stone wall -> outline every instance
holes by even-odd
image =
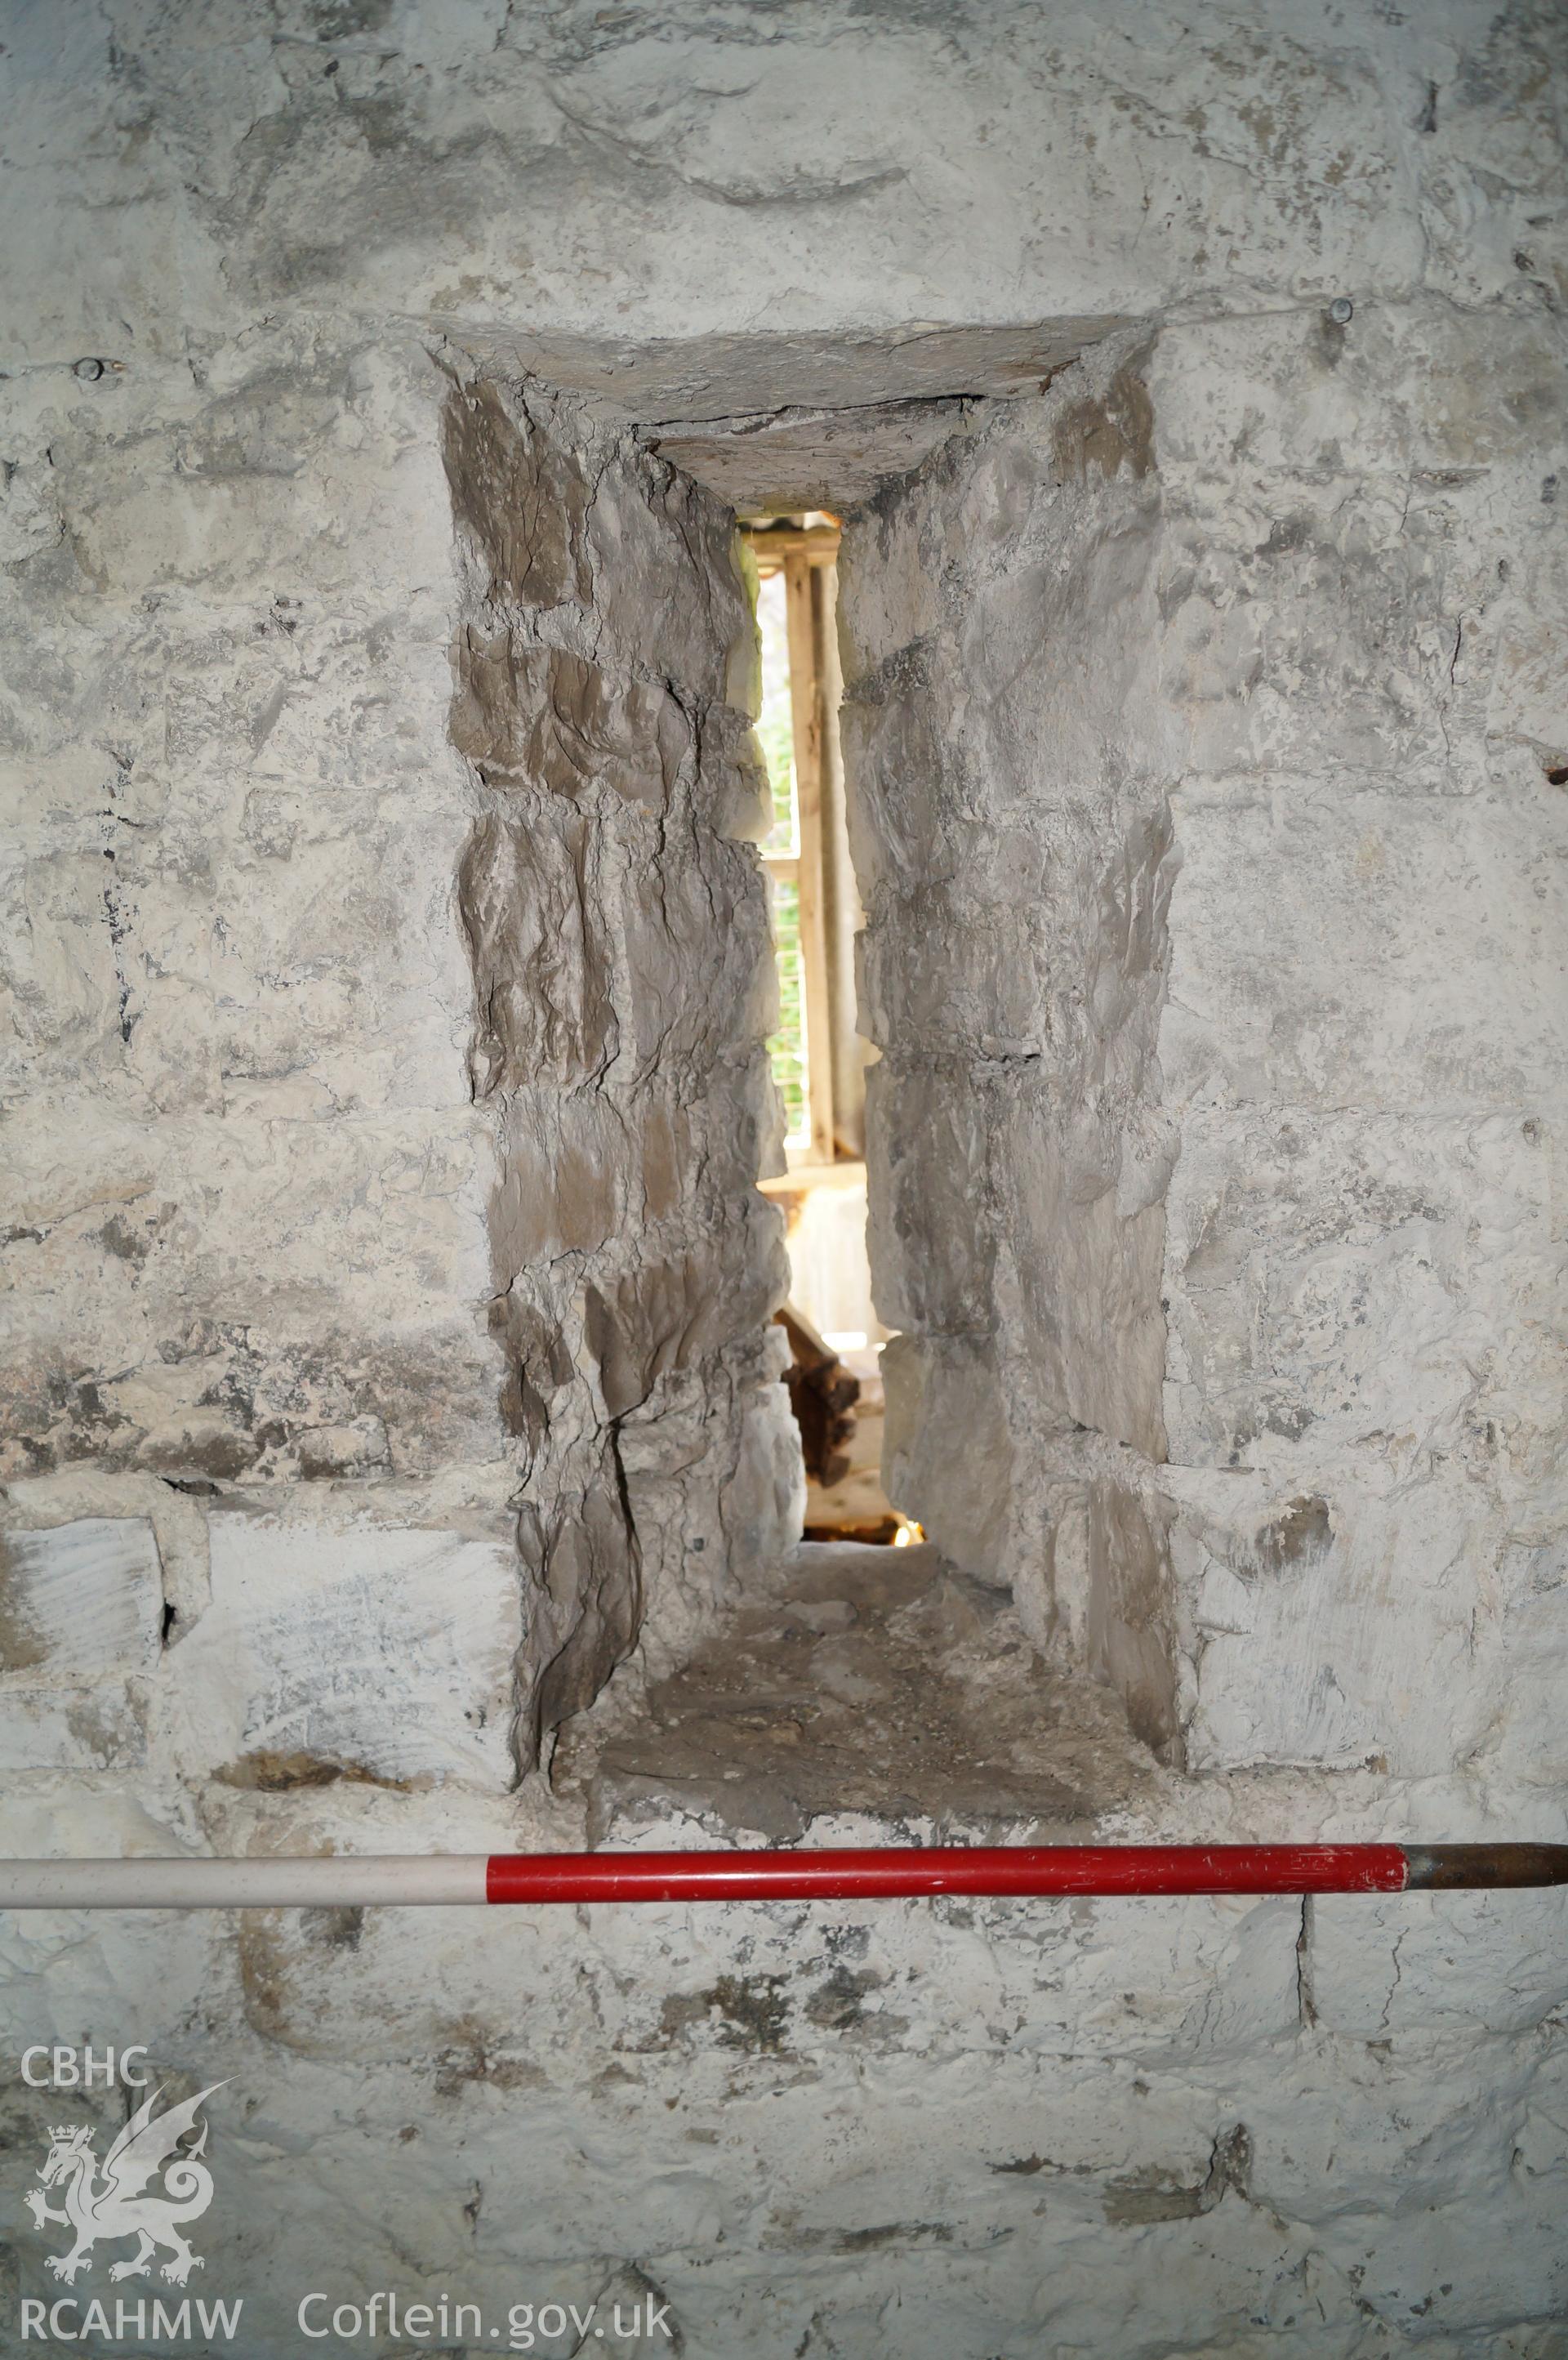
[[[1182,760],[1160,682],[1161,499],[1140,356],[1111,346],[1069,372],[1046,399],[999,406],[909,486],[887,493],[847,541],[843,612],[849,666],[844,732],[868,923],[862,940],[862,1011],[879,1047],[869,1099],[873,1280],[880,1317],[903,1332],[886,1355],[892,1491],[959,1565],[1015,1587],[1037,1644],[1062,1633],[1083,1659],[1125,1688],[1142,1732],[1167,1747],[1178,1733],[1162,1522],[1116,1474],[1117,1452],[1146,1468],[1163,1461],[1162,1197],[1177,1142],[1162,1103],[1156,1044],[1166,986],[1168,907],[1177,868],[1170,803]],[[1103,1480],[1084,1487],[1073,1451],[1088,1434],[1110,1447]]]
[[[1563,1833],[1560,1261],[1563,791],[1561,11],[1531,1],[1063,6],[542,7],[514,0],[99,0],[9,12],[0,505],[7,834],[2,1843],[15,1853],[429,1850],[734,1840],[750,1806],[523,1777],[534,1735],[638,1638],[583,1745],[764,1572],[789,1525],[794,1480],[761,1332],[776,1243],[748,1185],[766,1152],[742,626],[722,505],[649,450],[678,424],[693,466],[786,444],[822,469],[902,447],[920,472],[846,522],[846,748],[864,899],[879,1285],[898,1325],[898,1484],[953,1559],[926,1655],[968,1698],[953,1758],[983,1791],[995,1699],[1061,1763],[1049,1808],[816,1816],[813,1837]],[[138,2041],[181,2091],[216,2081],[203,2290],[245,2297],[245,2354],[298,2352],[300,2292],[566,2303],[659,2290],[691,2358],[1222,2353],[1555,2360],[1567,2304],[1561,1901],[1416,1900],[602,1913],[40,1917],[4,1923],[0,2303],[56,2291],[24,2203],[51,2120],[118,2121],[120,2103],[21,2085],[24,2044]],[[830,1611],[783,1639],[849,1721],[861,1708],[853,1619]],[[956,1735],[905,1682],[898,1726],[931,1775]],[[1006,385],[970,373],[977,333],[1007,348]]]
[[[483,806],[458,865],[458,902],[475,976],[473,1094],[501,1115],[500,1170],[491,1202],[491,1326],[506,1362],[503,1406],[525,1488],[519,1535],[531,1606],[523,1659],[521,1760],[536,1760],[540,1734],[588,1703],[642,1634],[646,1590],[665,1606],[656,1624],[668,1646],[799,1533],[801,1476],[768,1315],[785,1292],[779,1218],[752,1184],[779,1161],[779,1121],[762,1043],[776,1000],[762,876],[750,846],[770,825],[767,781],[750,729],[757,646],[729,510],[662,462],[603,432],[537,387],[510,396],[482,380],[457,387],[445,410],[444,445],[465,570],[452,736],[476,776]]]
[[[874,883],[862,996],[886,1054],[875,1076],[873,1258],[883,1316],[908,1331],[887,1357],[894,1494],[970,1570],[1015,1585],[1029,1628],[1124,1688],[1136,1724],[1197,1767],[1379,1760],[1399,1775],[1439,1775],[1496,1745],[1500,1699],[1545,1732],[1552,1683],[1515,1636],[1557,1516],[1561,1370],[1540,1313],[1563,1253],[1548,1171],[1565,1051],[1561,940],[1542,896],[1568,846],[1547,644],[1565,625],[1552,467],[1563,397],[1557,327],[1528,314],[1495,322],[1483,363],[1447,307],[1423,302],[1377,313],[1164,330],[1143,353],[1112,340],[1033,404],[1008,404],[877,507],[850,539],[844,618],[855,661],[846,727],[859,762],[863,869]]]
[[[12,497],[34,485],[32,540],[15,558],[17,661],[12,675],[10,1327],[3,1461],[22,1526],[77,1511],[153,1519],[171,1553],[171,1641],[207,1602],[206,1544],[188,1501],[321,1514],[321,1526],[517,1536],[515,1720],[520,1765],[653,1625],[676,1645],[691,1615],[798,1531],[798,1465],[765,1322],[782,1281],[776,1216],[751,1187],[776,1128],[761,1046],[771,990],[761,884],[744,835],[762,825],[746,714],[753,644],[724,510],[650,456],[579,439],[490,386],[455,388],[441,349],[327,357],[319,347],[246,356],[167,417],[168,389],[64,373],[30,381]],[[340,1727],[333,1759],[360,1759]]]
[[[416,348],[333,351],[306,335],[228,353],[200,372],[35,370],[9,387],[9,516],[27,534],[10,552],[6,704],[9,1294],[5,1473],[39,1479],[71,1469],[196,1484],[374,1478],[483,1485],[500,1455],[495,1358],[472,1315],[485,1281],[483,1214],[489,1140],[452,1054],[468,1022],[469,981],[450,885],[469,823],[467,786],[445,733],[453,572],[428,362]]]

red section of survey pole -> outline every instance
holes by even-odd
[[[1405,1849],[1398,1844],[1347,1843],[1304,1845],[1125,1845],[1063,1847],[975,1847],[497,1854],[487,1861],[486,1899],[493,1904],[747,1900],[877,1899],[952,1895],[1000,1897],[1400,1892],[1409,1881]]]

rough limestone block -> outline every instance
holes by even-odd
[[[734,1470],[719,1500],[724,1533],[738,1567],[770,1562],[799,1539],[806,1510],[806,1479],[788,1391],[764,1353],[764,1381],[747,1389],[742,1396],[742,1417]]]
[[[980,1578],[1008,1587],[1016,1576],[1008,1552],[1014,1459],[1005,1389],[989,1343],[975,1338],[899,1335],[884,1346],[879,1363],[886,1396],[881,1480],[889,1497],[957,1567]]]
[[[521,1088],[509,1095],[505,1109],[500,1176],[491,1199],[490,1224],[498,1255],[509,1268],[563,1251],[593,1251],[604,1246],[628,1217],[624,1128],[615,1107],[596,1092],[567,1095],[547,1088]]]
[[[598,475],[588,524],[594,599],[607,637],[629,665],[669,680],[694,696],[718,702],[732,698],[751,665],[755,627],[739,563],[738,540],[726,505],[673,469],[648,463],[615,466]]]
[[[1558,1794],[1568,1783],[1568,1723],[1561,1705],[1568,1677],[1568,1518],[1552,1518],[1552,1528],[1511,1535],[1499,1554],[1496,1583],[1497,1650],[1487,1697],[1488,1719],[1473,1754],[1477,1765],[1500,1779],[1517,1783],[1529,1794]]]
[[[885,502],[860,528],[843,538],[838,559],[838,641],[845,682],[868,677],[902,648],[931,638],[942,617],[940,592],[925,534],[923,513],[911,502]]]
[[[895,1329],[985,1334],[992,1324],[991,1292],[996,1249],[991,1185],[995,1086],[956,1061],[916,1065],[885,1056],[867,1074],[868,1183],[870,1195],[868,1238],[874,1297],[879,1318]]]
[[[639,986],[626,1015],[626,1031],[644,1075],[664,1066],[695,1093],[707,1088],[717,1066],[751,1045],[768,1027],[775,982],[765,885],[749,847],[702,832],[679,859],[669,856],[662,832],[652,822],[627,814],[619,835],[624,865],[618,897],[626,958]]]
[[[1173,1457],[1187,1464],[1270,1467],[1311,1490],[1338,1454],[1399,1445],[1402,1459],[1420,1446],[1483,1451],[1523,1467],[1560,1419],[1552,1346],[1536,1308],[1552,1296],[1561,1249],[1552,1240],[1548,1140],[1533,1114],[1435,1115],[1218,1108],[1190,1112],[1167,1204],[1166,1292],[1171,1325],[1164,1405]],[[1480,1364],[1474,1347],[1484,1324],[1493,1338]]]
[[[1486,1568],[1497,1546],[1496,1511],[1476,1483],[1447,1470],[1421,1483],[1370,1489],[1342,1474],[1329,1496],[1304,1492],[1284,1502],[1271,1525],[1223,1541],[1212,1526],[1202,1542],[1183,1534],[1178,1543],[1179,1612],[1195,1666],[1186,1757],[1195,1771],[1298,1763],[1345,1767],[1366,1761],[1402,1776],[1437,1775],[1481,1744],[1495,1710],[1496,1649]],[[1397,1613],[1389,1611],[1390,1568],[1399,1568]]]
[[[1306,1966],[1312,2013],[1324,2029],[1366,2039],[1398,2038],[1426,2028],[1513,2033],[1529,2031],[1568,2004],[1568,1898],[1559,1892],[1371,1896],[1361,1902],[1324,1896],[1313,1902]]]
[[[1088,1668],[1123,1697],[1131,1731],[1162,1759],[1180,1760],[1182,1753],[1178,1717],[1175,1597],[1167,1532],[1169,1519],[1114,1482],[1090,1486],[1087,1506],[1087,1571],[1084,1642]]]
[[[147,1750],[147,1676],[159,1661],[164,1606],[161,1564],[152,1525],[143,1519],[84,1518],[70,1524],[0,1537],[0,1769],[11,1775],[60,1770],[97,1773],[137,1765]]]
[[[1047,1034],[1048,952],[1036,912],[993,905],[978,925],[956,895],[939,890],[924,897],[882,901],[877,920],[857,937],[857,989],[865,1036],[881,1047],[912,1037],[936,1054],[1040,1055]]]
[[[13,1532],[0,1539],[0,1672],[9,1683],[45,1687],[88,1682],[153,1669],[160,1657],[163,1604],[160,1562],[152,1526],[147,1520],[94,1518],[31,1532]]]
[[[155,2060],[177,2069],[190,2028],[211,2002],[222,1973],[223,1919],[221,1912],[49,1911],[8,1913],[0,1932],[0,2037],[12,2059],[35,2041],[80,2043],[89,2024],[96,2042],[147,2044]],[[135,1798],[129,1780],[51,1780],[30,1791],[12,1783],[0,1801],[0,1855],[9,1858],[177,1856],[189,1848],[189,1818],[181,1811],[179,1822]],[[65,2105],[82,2093],[47,2089],[35,2094],[49,2103],[43,2121],[64,2119]],[[18,2179],[7,2180],[13,2190],[43,2160],[41,2141]],[[15,2066],[7,2095],[22,2088]],[[40,2272],[43,2247],[33,2247]],[[9,2162],[22,2163],[13,2147]]]
[[[952,570],[967,593],[951,660],[954,688],[962,691],[964,762],[952,768],[993,813],[1035,803],[1063,813],[1103,806],[1126,778],[1169,776],[1181,757],[1160,692],[1155,652],[1162,641],[1160,567],[1164,547],[1151,479],[1149,417],[1142,410],[1135,426],[1116,395],[1078,383],[1077,397],[1012,432],[1005,412],[979,466],[1006,472],[996,497],[1003,523],[964,567],[970,493],[967,486],[944,519],[958,563]],[[1097,454],[1091,464],[1082,464],[1085,432]],[[1118,372],[1122,391],[1138,389],[1137,377]],[[1040,664],[1039,650],[1049,644],[1052,663]]]
[[[773,823],[771,787],[749,710],[737,709],[739,701],[709,707],[698,727],[700,770],[699,795],[701,806],[717,835],[757,845],[770,833]]]
[[[1160,1057],[1170,1088],[1181,1099],[1209,1094],[1317,1107],[1397,1105],[1413,1109],[1514,1102],[1525,1109],[1557,1087],[1568,1051],[1568,1002],[1562,989],[1562,947],[1551,880],[1568,847],[1568,799],[1541,778],[1525,798],[1481,792],[1457,800],[1410,799],[1377,788],[1345,792],[1329,781],[1299,780],[1272,792],[1225,783],[1193,783],[1175,799],[1182,866],[1171,906],[1171,998],[1160,1027]]]
[[[845,774],[856,782],[847,806],[848,833],[860,895],[869,910],[880,888],[915,890],[943,865],[942,779],[945,757],[942,738],[942,701],[934,677],[937,651],[921,642],[899,648],[871,672],[847,677],[839,719]]]
[[[52,1771],[96,1774],[141,1766],[147,1754],[147,1697],[140,1683],[103,1682],[80,1691],[9,1687],[0,1689],[0,1771],[9,1775]]]
[[[583,1081],[615,1052],[619,1028],[610,994],[612,955],[604,929],[606,843],[593,815],[555,800],[514,814],[515,799],[508,797],[506,811],[491,813],[476,827],[463,856],[457,894],[476,970],[484,978],[481,1019],[470,1061],[476,1098],[541,1078],[565,1084]]]
[[[691,727],[669,693],[637,681],[616,684],[599,666],[558,649],[518,646],[507,633],[487,643],[471,630],[460,661],[460,691],[451,722],[453,744],[478,770],[486,785],[538,791],[575,800],[597,782],[655,811],[664,809],[681,761],[691,754]]]
[[[369,1525],[291,1524],[266,1515],[223,1512],[211,1515],[212,1602],[172,1661],[196,1758],[232,1784],[265,1790],[349,1779],[421,1786],[455,1779],[500,1789],[512,1778],[513,1665],[522,1636],[521,1590],[512,1545],[445,1532]]]
[[[1292,317],[1214,321],[1163,331],[1149,373],[1163,471],[1233,478],[1236,471],[1329,477],[1345,470],[1399,476],[1414,468],[1428,475],[1534,456],[1542,427],[1563,405],[1559,334],[1549,316],[1532,308],[1497,311],[1483,339],[1444,302],[1417,301],[1361,309],[1343,326],[1309,309]]]
[[[1165,1225],[1159,1195],[1162,1158],[1149,1181],[1123,1173],[1132,1160],[1124,1132],[1105,1121],[1104,1106],[1063,1109],[1058,1092],[1030,1073],[999,1096],[990,1178],[998,1207],[995,1223],[1010,1267],[1008,1349],[1029,1367],[1034,1398],[1048,1421],[1092,1427],[1159,1460],[1166,1456],[1160,1407],[1165,1324],[1158,1302]]]

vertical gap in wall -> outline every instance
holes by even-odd
[[[1301,1924],[1296,1944],[1298,2015],[1301,2028],[1312,2028],[1318,2021],[1314,1983],[1315,1905],[1311,1895],[1302,1898]]]
[[[768,770],[774,825],[761,849],[769,881],[780,1016],[768,1048],[785,1119],[786,1171],[761,1184],[785,1212],[791,1291],[783,1316],[794,1353],[790,1381],[808,1470],[806,1537],[894,1541],[913,1532],[888,1502],[880,1482],[882,1417],[880,1351],[887,1336],[872,1304],[866,1243],[864,1072],[868,1049],[855,1030],[854,940],[862,920],[848,846],[837,709],[841,689],[836,644],[837,520],[825,511],[802,511],[753,523],[745,535],[762,654],[758,738]]]

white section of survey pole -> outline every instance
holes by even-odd
[[[307,1857],[147,1857],[48,1861],[0,1860],[0,1909],[188,1908],[395,1906],[469,1906],[485,1903],[487,1855],[330,1855]]]

